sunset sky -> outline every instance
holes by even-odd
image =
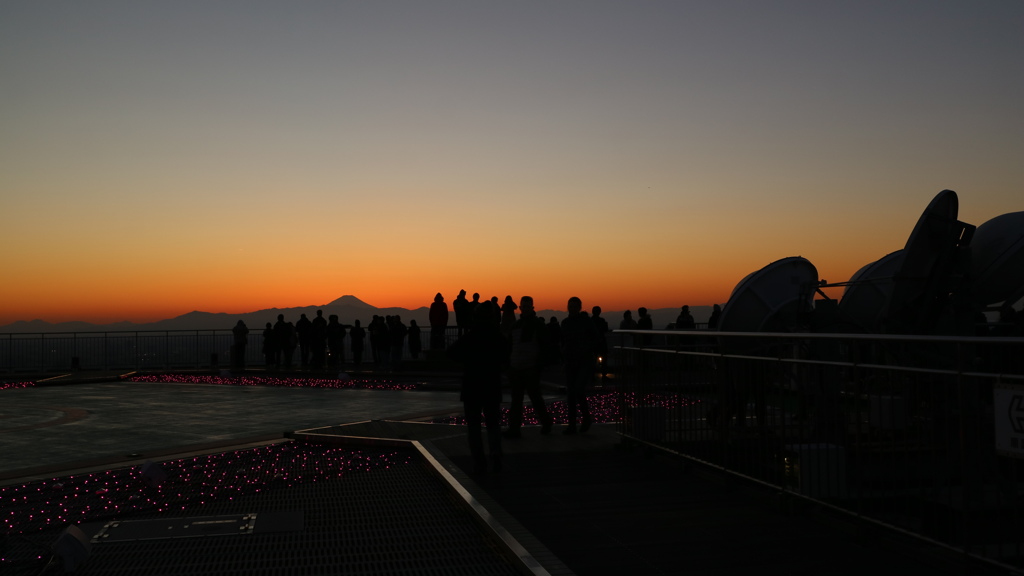
[[[1024,210],[1024,1],[600,1],[148,2],[86,2],[3,2],[0,15],[0,325],[19,320],[151,321],[194,311],[227,312],[323,304],[350,293],[377,307],[425,307],[439,290],[450,303],[461,287],[484,296],[534,294],[538,308],[562,309],[571,294],[610,310],[722,303],[746,274],[783,257],[802,255],[829,281],[846,281],[858,268],[902,247],[925,206],[943,188],[958,192],[961,220],[978,225],[1000,214]]]

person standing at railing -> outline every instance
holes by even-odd
[[[633,319],[631,310],[625,310],[623,313],[623,318],[620,322],[619,329],[624,330],[632,330],[637,328],[637,322]]]
[[[297,337],[300,354],[300,366],[304,369],[309,365],[311,352],[312,323],[304,312],[294,326]]]
[[[344,341],[346,334],[346,329],[338,320],[338,315],[331,314],[329,317],[326,329],[326,337],[328,352],[327,364],[329,368],[337,368],[343,365],[345,360],[344,349]]]
[[[411,319],[409,328],[408,329],[408,345],[411,358],[415,360],[419,358],[419,355],[422,349],[421,335],[421,331],[415,319]]]
[[[502,313],[502,308],[498,296],[492,296],[490,301],[493,305],[491,308],[495,317],[495,319],[500,325]]]
[[[472,307],[466,296],[466,292],[463,288],[453,302],[452,308],[455,314],[459,338],[463,335],[471,322],[472,314]]]
[[[577,434],[577,405],[579,409],[580,421],[579,432],[586,432],[591,425],[592,419],[587,394],[587,388],[594,374],[596,332],[592,320],[582,313],[582,303],[579,297],[571,297],[567,302],[568,316],[561,322],[562,353],[566,383],[566,399],[568,418],[568,427],[562,432],[568,435]]]
[[[507,338],[513,326],[516,322],[516,318],[515,313],[518,308],[511,295],[507,295],[505,298],[503,303],[500,308],[501,312],[500,319],[500,327],[503,333]]]
[[[474,293],[468,307],[469,314],[469,318],[468,322],[471,323],[477,308],[481,304],[480,299],[480,293]]]
[[[240,318],[232,330],[233,336],[233,345],[231,349],[231,367],[234,369],[243,370],[245,366],[245,356],[249,330],[242,319]]]
[[[548,332],[548,340],[550,344],[549,357],[548,359],[550,364],[554,365],[562,362],[561,344],[562,340],[561,331],[561,327],[557,317],[551,316],[546,328]]]
[[[369,333],[369,338],[374,368],[382,370],[386,367],[390,359],[389,352],[390,346],[388,320],[385,316],[374,315],[367,329]]]
[[[316,316],[311,323],[309,345],[311,349],[310,363],[313,369],[321,370],[325,367],[326,363],[327,325],[327,321],[323,316],[322,310],[317,310]]]
[[[712,312],[708,321],[708,329],[713,330],[717,329],[719,321],[721,314],[721,308],[718,304],[714,304]]]
[[[429,321],[431,329],[431,338],[430,345],[432,350],[443,350],[445,347],[445,331],[447,327],[449,313],[448,308],[441,293],[440,292],[435,295],[434,300],[429,309]]]
[[[609,330],[608,322],[601,316],[602,310],[601,306],[593,306],[591,312],[591,319],[596,331],[596,347],[595,351],[597,358],[598,367],[601,373],[602,380],[605,378],[607,371],[608,350],[607,337]]]
[[[276,366],[277,360],[277,348],[274,329],[271,323],[267,322],[263,332],[262,351],[266,369],[269,369]]]
[[[501,334],[495,313],[490,303],[484,303],[476,309],[471,328],[449,348],[447,356],[463,365],[463,376],[460,397],[463,403],[468,442],[475,465],[474,470],[478,475],[488,469],[488,454],[493,472],[500,472],[502,464],[501,403],[502,398],[501,373],[507,364],[508,356],[507,342]],[[485,454],[481,425],[481,412],[486,426],[489,451]]]
[[[360,320],[356,319],[353,326],[350,331],[350,343],[353,356],[354,369],[358,370],[361,366],[362,356],[364,348],[366,335],[365,329],[361,327]]]
[[[400,315],[391,316],[391,325],[389,329],[391,360],[391,368],[397,371],[400,367],[403,356],[405,340],[408,329],[401,320]]]
[[[675,330],[692,330],[696,328],[695,320],[690,312],[688,305],[683,305],[681,309],[680,313],[677,317],[675,325]]]
[[[297,345],[297,337],[294,324],[284,321],[284,314],[278,314],[278,321],[274,324],[275,338],[278,344],[278,366],[289,369],[291,368],[295,349]]]
[[[540,383],[545,355],[548,345],[547,330],[544,320],[538,317],[534,309],[534,302],[532,296],[522,296],[519,303],[520,318],[514,322],[507,335],[510,342],[510,353],[508,375],[511,391],[511,401],[508,416],[508,428],[505,434],[507,438],[520,438],[524,407],[524,396],[528,396],[538,422],[542,425],[541,434],[549,434],[554,421],[546,409]]]
[[[653,321],[646,308],[641,306],[638,310],[637,329],[640,330],[653,330]],[[642,335],[640,341],[644,344],[649,344],[652,340],[651,335]]]

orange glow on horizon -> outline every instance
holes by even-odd
[[[441,292],[450,308],[460,289],[466,289],[468,299],[477,291],[483,300],[511,295],[516,299],[525,294],[534,296],[538,309],[564,311],[567,298],[578,295],[587,309],[597,304],[607,311],[633,310],[642,306],[650,309],[673,308],[686,304],[694,306],[724,305],[737,282],[761,266],[743,270],[721,264],[718,269],[707,268],[701,274],[668,274],[663,270],[631,275],[592,270],[559,275],[522,276],[510,279],[497,273],[453,275],[450,280],[427,280],[417,277],[422,271],[412,272],[350,275],[328,271],[305,276],[250,275],[231,269],[201,274],[142,274],[138,277],[80,277],[71,293],[61,275],[53,272],[49,278],[36,278],[30,287],[4,287],[2,297],[8,304],[0,314],[0,325],[38,319],[52,323],[78,321],[104,324],[125,321],[143,323],[172,318],[194,311],[239,314],[268,309],[326,305],[345,295],[352,295],[377,308],[399,307],[411,310],[429,306],[436,292]],[[848,264],[851,273],[864,263]]]

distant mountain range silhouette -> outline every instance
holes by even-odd
[[[52,323],[41,320],[19,321],[0,327],[0,333],[38,333],[116,331],[183,330],[231,329],[241,318],[250,329],[262,329],[267,322],[274,323],[279,314],[283,314],[286,321],[296,322],[302,313],[311,319],[315,317],[317,310],[322,310],[325,318],[337,313],[340,323],[351,325],[358,319],[363,326],[367,325],[374,315],[398,315],[407,326],[410,320],[414,320],[422,327],[428,326],[429,307],[425,306],[414,309],[395,307],[377,308],[352,295],[345,295],[327,304],[288,308],[273,308],[238,314],[193,311],[173,318],[149,323],[136,323],[128,321],[105,324],[96,324],[79,321]],[[676,307],[649,310],[655,328],[660,329],[675,321],[680,309]],[[698,323],[706,322],[712,308],[708,306],[690,306],[691,312]],[[617,328],[622,318],[622,311],[604,311],[602,315],[613,329]],[[562,320],[566,315],[565,311],[541,310],[537,313],[547,320],[554,316]],[[455,318],[451,300],[446,298],[449,309],[449,325],[455,325]],[[634,320],[638,316],[634,308],[633,313]]]

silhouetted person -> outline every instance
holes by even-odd
[[[326,329],[326,336],[328,352],[327,366],[331,368],[336,368],[344,365],[344,341],[346,334],[346,329],[338,320],[338,316],[332,314],[329,317]]]
[[[354,325],[351,329],[349,334],[350,338],[350,344],[353,356],[354,368],[358,370],[361,365],[362,357],[366,335],[365,329],[361,327],[360,320],[354,320]]]
[[[268,369],[277,365],[277,358],[278,354],[275,334],[272,323],[267,322],[263,332],[262,351],[264,358],[265,365]]]
[[[708,329],[717,329],[719,322],[721,314],[721,308],[718,304],[714,304],[713,309],[708,321]]]
[[[571,297],[567,302],[568,316],[561,322],[562,350],[566,382],[568,426],[564,432],[566,434],[575,434],[577,430],[577,405],[581,419],[579,431],[586,432],[592,423],[587,394],[587,387],[593,377],[594,367],[596,333],[592,320],[582,314],[582,301],[577,297]]]
[[[245,356],[249,330],[241,318],[232,329],[233,337],[233,344],[231,350],[231,366],[235,369],[244,369],[245,365]]]
[[[277,321],[274,325],[274,332],[277,354],[277,367],[290,368],[292,364],[292,359],[297,341],[294,325],[284,321],[284,314],[279,314]]]
[[[469,303],[470,319],[470,323],[472,322],[472,318],[474,317],[476,309],[478,308],[481,303],[480,300],[480,293],[474,293],[471,302]]]
[[[648,311],[645,307],[639,307],[638,312],[639,317],[637,320],[637,329],[642,330],[653,330],[653,319],[649,316]]]
[[[383,316],[374,315],[367,329],[369,333],[369,338],[372,358],[375,368],[382,369],[384,368],[389,359],[388,352],[390,345],[388,338],[388,328],[386,320]]]
[[[680,330],[692,330],[696,328],[695,322],[688,305],[683,305],[675,323],[675,329]]]
[[[431,329],[431,337],[430,346],[432,350],[443,350],[445,347],[445,332],[447,327],[449,311],[447,306],[441,293],[437,293],[429,309],[429,321]]]
[[[631,330],[637,328],[637,322],[632,318],[632,314],[630,310],[623,311],[623,318],[620,322],[619,329],[624,330]]]
[[[653,321],[645,307],[640,307],[638,309],[637,330],[653,330]],[[652,341],[652,337],[649,335],[644,335],[640,337],[643,344],[648,344]]]
[[[523,296],[520,301],[520,318],[514,322],[509,332],[510,352],[508,376],[511,389],[511,399],[506,436],[519,439],[523,422],[524,394],[529,397],[535,414],[542,427],[541,434],[550,434],[553,419],[547,411],[540,384],[544,358],[548,345],[548,332],[544,321],[536,315],[532,296]]]
[[[407,327],[403,324],[399,315],[393,316],[389,331],[391,358],[391,365],[392,369],[398,370],[402,361],[404,349],[405,339],[407,332]]]
[[[408,343],[411,359],[418,359],[422,348],[421,331],[415,319],[411,319],[407,335],[408,339]]]
[[[306,314],[303,313],[295,324],[295,329],[298,341],[300,360],[300,367],[305,368],[310,364],[312,329],[312,322],[307,318]]]
[[[501,305],[497,296],[493,296],[490,300],[492,307],[492,311],[495,316],[495,320],[500,324],[501,320]]]
[[[504,300],[501,306],[500,321],[500,328],[503,334],[507,338],[512,328],[516,321],[516,317],[515,313],[518,308],[511,295],[507,295]]]
[[[452,305],[453,310],[455,314],[458,331],[458,335],[460,338],[471,323],[473,307],[466,297],[466,292],[463,288],[459,293]]]
[[[324,369],[326,361],[327,320],[323,316],[322,310],[317,310],[316,316],[311,323],[310,338],[311,356],[310,363],[313,368],[318,369]]]
[[[996,336],[1004,336],[1008,337],[1017,335],[1019,323],[1017,318],[1018,314],[1011,304],[1005,303],[999,309],[998,321],[992,334]]]
[[[501,470],[502,451],[501,438],[501,373],[507,362],[507,344],[499,329],[491,304],[482,304],[476,310],[471,327],[464,336],[456,341],[448,351],[449,357],[463,364],[463,377],[461,395],[467,427],[467,438],[477,474],[486,471],[489,460],[484,450],[481,430],[481,412],[487,429],[488,444],[491,467],[496,472]]]
[[[561,327],[557,317],[551,316],[547,326],[549,342],[553,343],[548,352],[549,356],[548,360],[550,364],[557,364],[562,361],[561,340]]]
[[[603,379],[608,371],[606,369],[608,357],[607,335],[609,331],[609,326],[607,321],[601,315],[603,309],[599,306],[594,306],[591,311],[592,313],[591,320],[594,326],[596,334],[595,351],[597,358],[598,367]]]
[[[283,356],[286,369],[287,368],[292,368],[294,353],[298,342],[294,324],[291,322],[286,322],[286,333],[287,337],[284,344]]]

